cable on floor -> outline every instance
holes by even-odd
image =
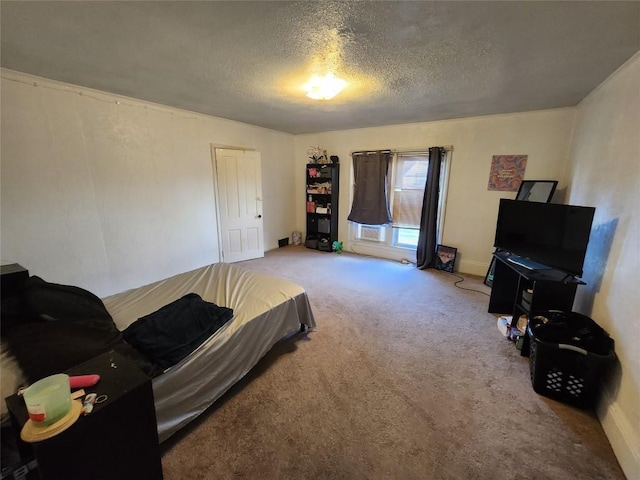
[[[486,292],[474,289],[467,288],[459,286],[458,284],[463,282],[465,280],[464,277],[462,277],[454,273],[448,272],[444,272],[455,277],[459,279],[453,283],[455,287],[460,289],[479,293],[483,294],[487,296],[491,295],[487,293]]]

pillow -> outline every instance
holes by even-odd
[[[124,340],[146,356],[153,362],[165,369],[174,365],[187,356],[233,317],[233,310],[226,307],[220,307],[213,303],[204,301],[200,296],[194,293],[190,293],[179,299],[144,317],[139,318],[122,332]]]

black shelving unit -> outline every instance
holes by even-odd
[[[309,248],[314,248],[325,251],[332,251],[333,242],[338,240],[338,211],[339,189],[339,164],[334,163],[330,164],[307,164],[306,169],[306,238],[305,245]]]

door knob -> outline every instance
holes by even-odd
[[[262,218],[262,215],[258,214],[260,215],[257,215],[257,218]]]

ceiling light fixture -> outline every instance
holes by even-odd
[[[347,84],[347,82],[336,77],[333,73],[328,73],[323,77],[313,76],[310,81],[303,86],[303,88],[307,93],[307,97],[318,100],[328,100],[333,98],[344,89]]]

